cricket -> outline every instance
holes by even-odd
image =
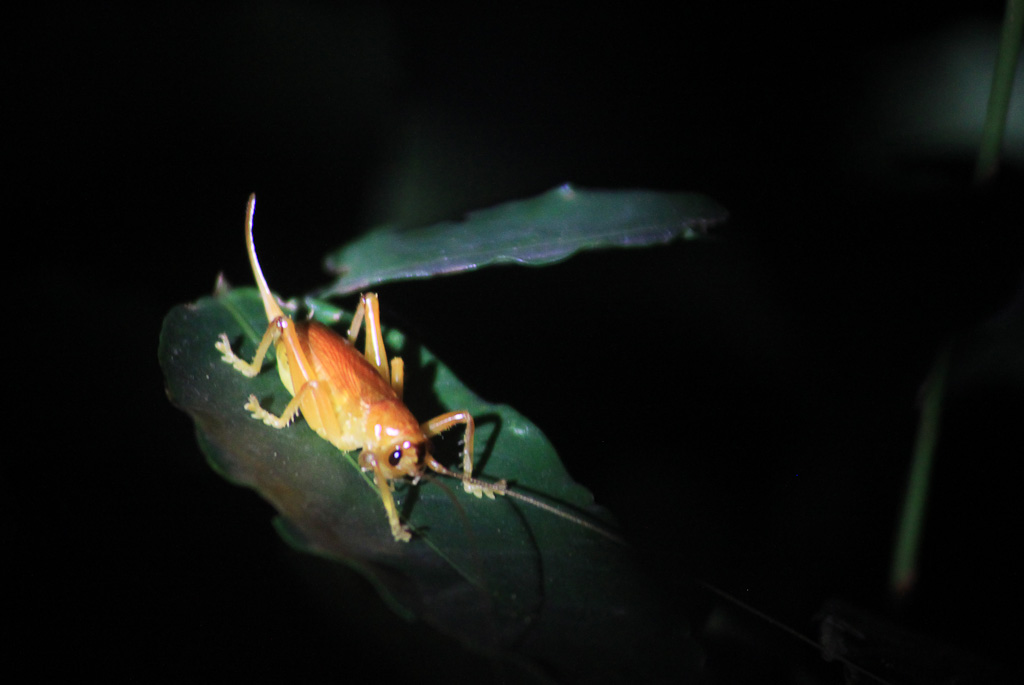
[[[253,193],[246,204],[245,238],[250,264],[269,324],[250,363],[233,353],[227,334],[221,333],[215,346],[224,361],[249,378],[260,373],[267,353],[273,344],[280,381],[292,397],[279,417],[260,406],[257,396],[251,394],[243,408],[272,429],[285,429],[301,414],[311,429],[344,453],[359,449],[358,462],[361,469],[373,473],[394,540],[404,542],[411,540],[411,531],[402,524],[393,494],[395,479],[409,478],[415,486],[429,471],[461,481],[465,491],[479,497],[511,496],[622,543],[621,538],[588,521],[529,496],[510,490],[507,481],[486,482],[473,477],[474,419],[467,410],[449,411],[420,424],[403,402],[404,364],[400,357],[388,360],[381,329],[378,297],[373,293],[362,293],[346,338],[313,319],[297,322],[285,314],[269,288],[256,253],[253,236],[253,223],[256,199]],[[459,425],[464,427],[461,473],[446,468],[432,454],[431,438]],[[364,352],[359,352],[355,343],[360,330],[364,330]]]
[[[279,417],[261,407],[255,395],[250,395],[244,407],[255,418],[276,429],[284,429],[301,413],[308,425],[322,438],[344,452],[360,449],[358,463],[362,469],[373,473],[395,541],[408,542],[412,534],[401,522],[393,495],[393,480],[406,477],[417,483],[427,468],[439,474],[461,480],[466,491],[480,497],[506,494],[507,482],[488,483],[472,478],[474,422],[468,411],[450,411],[420,424],[403,402],[404,364],[398,357],[388,361],[381,329],[377,294],[362,294],[346,338],[315,320],[295,322],[285,314],[271,292],[258,261],[253,238],[255,194],[251,194],[247,203],[245,233],[249,260],[269,323],[251,363],[235,355],[224,332],[215,345],[224,361],[249,378],[259,373],[268,350],[273,343],[281,382],[293,397]],[[458,425],[465,426],[462,473],[449,470],[432,457],[430,438]],[[355,341],[365,321],[364,352],[357,351]]]

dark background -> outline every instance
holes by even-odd
[[[10,17],[7,46],[7,244],[9,364],[15,370],[3,480],[12,568],[11,649],[38,675],[67,669],[121,680],[193,677],[339,679],[375,661],[385,681],[441,668],[456,681],[497,672],[458,646],[389,614],[362,579],[290,551],[268,525],[273,511],[254,494],[227,484],[205,465],[188,418],[166,402],[155,352],[161,319],[170,307],[209,292],[220,270],[235,284],[251,282],[240,236],[245,198],[258,191],[261,257],[274,290],[292,296],[325,284],[322,255],[376,223],[422,225],[571,182],[587,187],[701,191],[727,206],[733,218],[706,243],[585,255],[545,270],[513,268],[379,287],[385,321],[418,337],[484,398],[518,407],[547,433],[576,478],[618,516],[653,581],[704,640],[711,674],[724,683],[736,670],[763,680],[841,682],[842,672],[796,640],[686,584],[702,578],[812,638],[823,601],[839,597],[993,663],[1014,663],[1020,641],[1021,383],[1000,374],[960,377],[948,396],[918,589],[898,607],[886,595],[887,565],[917,419],[916,397],[939,348],[1016,305],[1019,326],[1023,246],[1020,148],[990,187],[975,191],[969,182],[1002,6],[994,1],[954,12],[871,3],[826,10],[821,4],[683,3],[671,15],[639,8],[445,11],[370,4],[265,2],[64,9]],[[727,635],[708,626],[724,612],[737,627]],[[474,312],[469,326],[454,314],[454,302]]]

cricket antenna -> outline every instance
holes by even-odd
[[[573,514],[564,511],[554,506],[540,500],[510,489],[506,489],[503,495],[514,498],[593,531],[614,542],[627,547],[626,541],[621,537],[605,528]]]
[[[512,489],[504,479],[495,483],[480,480],[454,472],[437,464],[433,468],[444,475],[461,480],[463,484],[475,487],[491,498],[495,495],[507,496],[524,502],[549,513],[588,529],[618,544],[626,546],[626,542],[622,537],[599,525],[540,500]]]

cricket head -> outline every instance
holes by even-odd
[[[382,402],[370,408],[368,425],[372,426],[372,435],[367,436],[359,459],[361,468],[368,470],[376,470],[374,466],[388,479],[407,477],[415,479],[422,475],[426,461],[430,454],[430,443],[415,419],[403,405],[386,402]]]
[[[375,465],[388,480],[404,477],[419,478],[423,473],[426,460],[429,456],[429,441],[414,442],[407,439],[372,451],[364,448],[359,456],[359,462],[362,469],[376,471]]]

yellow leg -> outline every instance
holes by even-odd
[[[355,313],[352,324],[348,332],[348,341],[354,345],[365,316],[366,322],[364,356],[376,369],[383,379],[391,384],[388,362],[380,325],[379,305],[377,295],[373,293],[365,293],[360,296],[360,302]]]
[[[222,361],[230,364],[244,375],[248,377],[254,377],[260,372],[266,354],[270,346],[280,337],[284,318],[280,316],[271,321],[266,330],[257,349],[255,356],[251,363],[246,362],[237,356],[232,350],[226,334],[220,334],[219,339],[215,344],[216,349],[222,353]]]
[[[315,380],[305,384],[301,389],[288,403],[280,416],[275,415],[260,406],[256,395],[250,395],[244,408],[252,413],[252,418],[260,420],[267,425],[278,429],[282,429],[288,426],[297,416],[300,410],[302,402],[309,394],[317,395],[319,385]],[[321,436],[326,438],[326,431],[321,429],[317,431]]]
[[[348,341],[354,345],[365,318],[366,326],[364,357],[377,369],[379,374],[390,384],[395,391],[399,399],[403,399],[404,389],[404,363],[399,357],[391,360],[390,376],[388,372],[387,355],[380,324],[379,309],[379,302],[376,293],[362,294],[351,325],[348,332]]]
[[[473,452],[475,429],[475,423],[468,411],[463,410],[442,414],[422,424],[421,428],[428,437],[435,436],[452,427],[461,424],[465,424],[465,431],[463,453],[463,470],[461,474],[457,474],[443,467],[434,459],[428,460],[428,465],[431,469],[448,476],[456,477],[462,480],[465,491],[479,497],[485,495],[493,500],[496,494],[504,494],[508,485],[503,481],[492,484],[477,480],[473,478]]]
[[[462,424],[466,426],[465,430],[463,456],[463,471],[467,477],[472,477],[473,463],[473,449],[475,430],[475,423],[469,412],[464,410],[450,412],[437,416],[422,424],[421,428],[428,437],[436,436],[457,425]]]
[[[392,492],[392,485],[385,477],[375,456],[366,452],[361,452],[359,458],[360,466],[366,470],[372,470],[385,508],[393,536],[396,541],[407,542],[411,539],[411,534],[401,523]]]
[[[400,358],[396,357],[391,360],[391,385],[395,392],[399,400],[403,400],[404,388],[404,361]]]

